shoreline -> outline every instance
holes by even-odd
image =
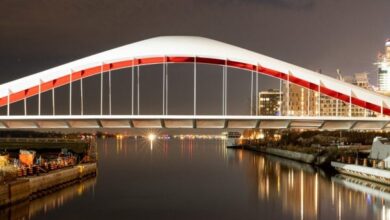
[[[321,166],[325,166],[330,167],[330,163],[331,155],[321,155],[311,154],[293,151],[275,148],[269,147],[258,147],[251,145],[236,145],[232,146],[227,146],[227,148],[236,149],[243,149],[266,154],[277,156],[279,157],[288,159],[312,165]]]
[[[266,155],[271,155],[305,164],[312,166],[315,166],[323,168],[328,168],[339,174],[343,174],[351,177],[355,177],[361,180],[365,180],[373,183],[377,183],[381,184],[385,186],[389,186],[390,172],[382,169],[372,168],[357,165],[353,164],[344,164],[330,160],[332,156],[331,155],[325,156],[319,156],[314,154],[310,154],[280,149],[273,148],[259,147],[247,145],[236,145],[234,146],[227,146],[227,148],[236,149],[242,149],[265,154]],[[329,163],[323,162],[324,161],[329,161]],[[382,171],[381,175],[377,174]]]
[[[26,200],[31,200],[40,196],[45,195],[58,190],[64,187],[72,184],[78,181],[91,177],[96,176],[97,172],[97,163],[86,163],[71,167],[53,171],[48,173],[35,176],[23,177],[7,183],[0,184],[0,207],[4,207],[22,202]]]

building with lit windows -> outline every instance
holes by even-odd
[[[286,115],[297,116],[303,115],[312,116],[317,115],[319,109],[318,102],[318,92],[312,91],[294,84],[290,83],[283,83],[283,87],[282,89],[283,95],[282,108],[281,106],[282,111],[282,115]]]
[[[387,39],[386,43],[385,44],[385,53],[383,54],[379,54],[377,63],[375,63],[378,68],[378,86],[379,92],[387,94],[390,94],[390,39]]]
[[[259,111],[260,115],[280,115],[280,106],[282,98],[282,95],[280,91],[275,89],[270,89],[268,90],[259,92]]]
[[[324,95],[320,95],[320,98],[318,92],[308,90],[308,89],[289,83],[291,84],[284,83],[283,88],[283,95],[282,114],[285,115],[297,116],[304,115],[317,116],[315,115],[328,116],[349,116],[350,112],[352,117],[364,117],[375,116],[373,112],[357,106],[353,105],[350,106],[349,103],[344,102]],[[339,79],[357,86],[370,90],[372,90],[372,87],[369,83],[367,73],[363,72],[364,73],[356,73],[352,76],[347,76],[342,78],[339,74]]]

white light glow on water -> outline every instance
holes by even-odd
[[[151,132],[148,136],[148,138],[150,141],[154,141],[156,139],[156,135],[152,133]]]

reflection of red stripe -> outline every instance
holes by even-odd
[[[110,63],[109,64],[105,63],[100,66],[96,66],[72,73],[72,77],[69,75],[63,76],[54,80],[41,84],[41,93],[70,83],[70,80],[75,81],[104,72],[142,65],[148,65],[161,64],[165,62],[172,63],[194,63],[195,57],[175,56],[173,57],[155,57],[141,58]],[[287,81],[308,89],[315,91],[320,90],[321,93],[348,103],[350,99],[350,96],[338,92],[329,88],[315,84],[294,76],[261,66],[258,66],[241,62],[235,61],[203,57],[196,57],[196,62],[203,64],[226,65],[230,67],[238,68],[246,70],[253,71],[269,76]],[[39,92],[39,87],[38,85],[19,92],[11,93],[9,102],[13,103],[38,94]],[[355,97],[351,97],[351,100],[352,104],[377,112],[381,113],[381,107],[372,103],[364,101]],[[0,100],[0,106],[5,106],[8,102],[7,97],[2,97]],[[390,115],[390,108],[383,108],[383,115]]]

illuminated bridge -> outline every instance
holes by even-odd
[[[0,107],[2,111],[0,118],[0,128],[8,129],[25,128],[33,129],[64,128],[252,128],[275,129],[291,128],[314,129],[386,129],[390,127],[388,117],[390,113],[390,98],[331,77],[238,47],[206,38],[182,36],[168,36],[149,39],[120,47],[87,57],[22,78],[0,85]],[[326,97],[347,106],[347,114],[325,115],[320,108],[313,113],[303,111],[298,115],[289,112],[289,97],[280,98],[279,103],[287,108],[285,112],[279,111],[278,115],[261,115],[259,109],[259,89],[258,80],[260,76],[271,77],[278,81],[289,89],[291,85],[298,86],[303,89],[318,94],[315,101],[320,105],[321,98]],[[193,81],[191,108],[193,112],[183,115],[169,115],[169,67],[177,64],[185,64],[191,67],[189,72],[183,73],[189,75]],[[210,65],[217,66],[220,72],[221,102],[219,114],[197,114],[198,75],[200,65]],[[143,66],[158,66],[162,77],[161,86],[154,91],[162,98],[161,113],[153,115],[143,115],[140,111],[140,78]],[[239,69],[247,73],[251,83],[247,85],[239,85],[250,89],[248,96],[243,98],[250,100],[250,109],[247,114],[237,115],[229,114],[228,104],[227,82],[228,74],[231,69]],[[131,106],[126,114],[113,114],[112,103],[112,74],[125,69],[130,78],[127,90],[131,98],[122,100]],[[86,113],[84,106],[86,102],[84,84],[92,77],[98,78],[101,83],[93,88],[99,103],[93,114]],[[351,110],[356,107],[373,114],[369,116],[354,117]],[[66,114],[56,112],[56,105],[61,102],[67,102]],[[67,98],[57,99],[56,90],[66,88]],[[49,104],[51,110],[50,114],[42,113],[42,106]],[[16,106],[22,108],[21,113],[15,113]],[[48,100],[41,97],[49,94],[51,98]],[[30,103],[32,99],[36,100],[34,105]],[[308,106],[310,103],[301,103]]]

